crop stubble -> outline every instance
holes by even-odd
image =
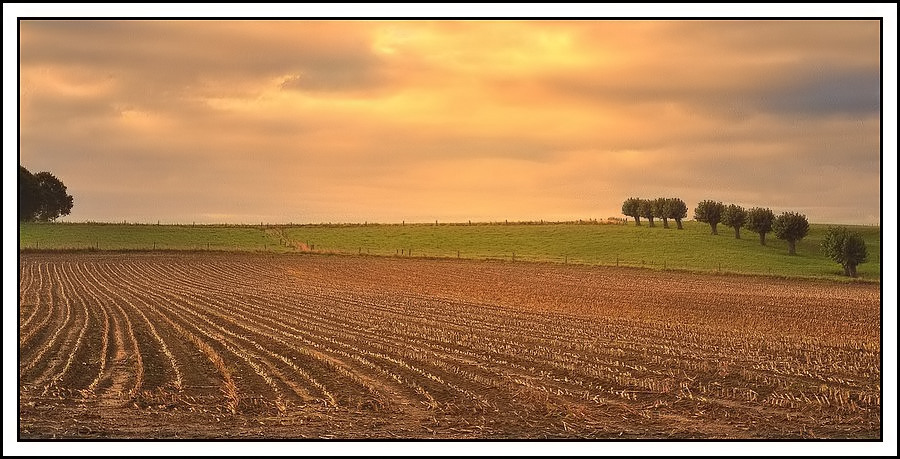
[[[876,438],[880,437],[880,291],[877,285],[693,274],[549,264],[329,256],[241,254],[26,254],[20,254],[20,437],[25,438],[661,438]]]

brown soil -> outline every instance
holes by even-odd
[[[283,254],[31,254],[20,254],[20,297],[29,301],[20,326],[20,359],[19,437],[25,439],[74,438],[344,438],[536,439],[557,438],[738,438],[742,439],[875,438],[881,437],[880,286],[872,285],[546,264]],[[62,372],[49,389],[41,376],[76,352],[76,328],[87,323],[89,332],[70,371]],[[108,359],[102,364],[100,338],[104,317],[109,317]],[[90,320],[64,320],[67,312],[88,308]],[[31,313],[36,307],[50,315],[49,321]]]

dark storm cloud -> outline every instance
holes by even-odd
[[[677,104],[689,110],[727,118],[741,119],[757,112],[771,112],[787,116],[828,116],[843,115],[855,117],[878,116],[881,105],[880,75],[877,68],[843,68],[814,62],[806,64],[779,65],[767,71],[751,64],[744,68],[737,67],[725,70],[721,80],[697,85],[690,73],[684,74],[674,62],[671,69],[656,68],[658,64],[638,70],[639,77],[630,77],[626,71],[610,75],[599,75],[595,80],[570,76],[557,76],[546,81],[548,90],[570,99],[603,106],[663,106],[667,104]],[[741,74],[759,74],[750,81]]]
[[[819,67],[815,69],[805,76],[799,76],[796,80],[757,95],[760,109],[787,115],[826,116],[844,115],[851,117],[867,117],[878,116],[881,106],[881,76],[869,69],[862,70]]]

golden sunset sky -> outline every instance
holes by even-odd
[[[881,220],[881,23],[876,20],[736,20],[20,20],[19,25],[19,162],[33,172],[49,170],[63,180],[76,202],[66,221],[195,222],[270,223],[552,220],[621,217],[621,204],[626,197],[681,197],[692,210],[703,199],[805,213],[812,222],[878,224]]]
[[[65,182],[76,203],[66,221],[278,223],[601,219],[619,215],[626,197],[680,196],[692,210],[703,199],[805,213],[815,223],[883,224],[882,279],[897,279],[897,153],[896,4],[708,4],[396,5],[246,4],[242,5],[18,4],[3,5],[4,89],[3,183],[4,217],[4,337],[16,337],[16,292],[15,160],[33,172],[50,170]],[[896,282],[883,282],[884,442],[754,442],[739,445],[741,450],[769,455],[896,455]],[[286,16],[298,17],[387,16],[590,17],[578,20],[349,20],[213,21],[83,20],[83,16]],[[473,454],[596,454],[597,446],[586,442],[483,443],[440,445],[441,450]],[[4,450],[16,454],[97,454],[97,443],[17,442],[15,410],[4,410]],[[722,453],[718,442],[604,443],[603,452],[691,455]],[[140,447],[169,454],[259,453],[264,443],[152,443]],[[17,406],[15,342],[4,341],[4,406]],[[396,454],[416,442],[365,442],[350,454]],[[879,20],[749,20],[743,17],[886,17]],[[304,443],[304,452],[334,454],[335,444]],[[651,15],[669,20],[605,20]],[[681,17],[730,17],[734,20],[677,20]],[[275,444],[281,454],[297,454],[296,448]],[[60,15],[76,20],[45,20]]]

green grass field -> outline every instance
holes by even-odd
[[[820,247],[827,225],[811,224],[809,235],[797,244],[797,256],[788,256],[786,242],[777,239],[770,233],[765,247],[759,244],[757,235],[744,229],[740,240],[735,239],[732,229],[719,225],[719,236],[710,235],[709,225],[686,221],[682,230],[646,226],[637,227],[631,222],[626,225],[596,224],[503,224],[443,225],[419,224],[393,225],[210,226],[96,224],[20,224],[20,249],[81,249],[120,250],[124,249],[225,250],[292,252],[311,248],[315,252],[402,256],[429,257],[531,261],[628,266],[713,272],[732,272],[800,277],[843,278],[841,267],[824,256]],[[880,227],[855,226],[850,228],[861,233],[868,244],[869,261],[859,266],[859,277],[866,280],[879,280],[881,275],[880,244]]]
[[[19,223],[19,247],[23,249],[87,249],[110,250],[224,250],[255,251],[290,251],[280,241],[275,231],[266,231],[257,226],[182,225],[121,224],[71,223]]]

